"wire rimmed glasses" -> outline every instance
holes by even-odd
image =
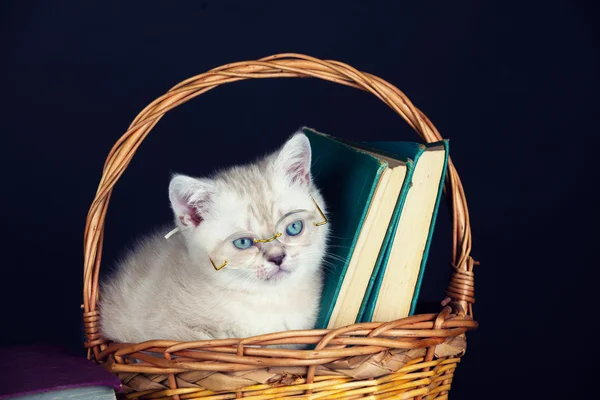
[[[278,220],[274,227],[272,236],[265,238],[260,238],[252,231],[239,231],[229,236],[218,245],[214,250],[209,253],[209,258],[215,270],[218,271],[226,267],[233,269],[245,268],[253,264],[260,253],[258,244],[276,241],[287,246],[300,246],[308,244],[319,227],[329,222],[316,201],[312,199],[317,212],[301,209],[290,211]]]

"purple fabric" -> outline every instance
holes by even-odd
[[[0,348],[0,400],[16,396],[29,395],[54,390],[61,390],[79,387],[94,386],[107,386],[119,391],[122,386],[118,378],[100,366],[88,360],[83,356],[76,356],[58,348],[47,346],[14,346],[16,347]]]

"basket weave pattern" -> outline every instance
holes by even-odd
[[[113,188],[146,136],[166,112],[220,85],[247,79],[305,77],[319,78],[370,92],[399,114],[427,143],[442,140],[440,134],[426,116],[398,89],[382,79],[336,61],[318,59],[298,54],[278,54],[258,60],[227,64],[181,82],[142,110],[114,146],[107,157],[97,192],[87,217],[84,239],[84,260],[83,317],[89,357],[119,376],[124,388],[122,396],[132,399],[232,399],[236,398],[265,399],[281,398],[336,399],[368,398],[375,399],[447,399],[454,371],[466,347],[465,332],[478,326],[473,319],[474,287],[473,266],[478,263],[471,258],[471,235],[468,209],[462,185],[453,163],[450,159],[444,192],[450,203],[453,221],[453,246],[452,275],[439,314],[421,314],[386,323],[364,323],[333,330],[288,331],[247,338],[189,342],[161,340],[139,343],[111,343],[99,335],[98,286],[106,213]],[[315,344],[314,350],[295,350],[267,347],[282,344]]]

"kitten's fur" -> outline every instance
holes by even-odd
[[[173,177],[169,187],[169,196],[179,232],[169,239],[164,238],[165,232],[156,233],[143,240],[119,265],[116,274],[101,286],[100,308],[101,312],[101,331],[104,337],[119,342],[140,342],[153,339],[166,339],[187,341],[230,337],[241,338],[271,332],[313,328],[317,316],[322,286],[322,262],[324,257],[329,225],[320,226],[309,247],[286,248],[277,241],[260,245],[261,255],[251,267],[243,270],[223,269],[215,272],[206,251],[231,234],[242,229],[250,229],[265,238],[270,237],[275,223],[284,214],[294,209],[316,210],[311,195],[326,213],[324,200],[312,181],[310,170],[311,154],[310,142],[303,133],[295,133],[280,150],[250,165],[232,167],[209,178],[197,179],[180,175]],[[280,267],[267,259],[282,252],[287,253],[280,268],[287,271],[269,279]]]

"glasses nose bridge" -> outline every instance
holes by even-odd
[[[269,249],[282,244],[276,239],[278,239],[282,236],[281,232],[277,232],[275,233],[269,237],[262,239],[254,239],[254,245],[260,249],[262,250],[265,249]]]
[[[283,232],[279,232],[278,222],[274,222],[267,224],[265,224],[263,229],[258,232],[256,232],[257,236],[254,240],[255,243],[269,243],[274,241],[281,236]]]
[[[260,252],[266,256],[276,253],[285,251],[285,244],[279,241],[279,235],[274,235],[269,238],[274,240],[259,242],[255,243],[256,247],[260,250]]]

